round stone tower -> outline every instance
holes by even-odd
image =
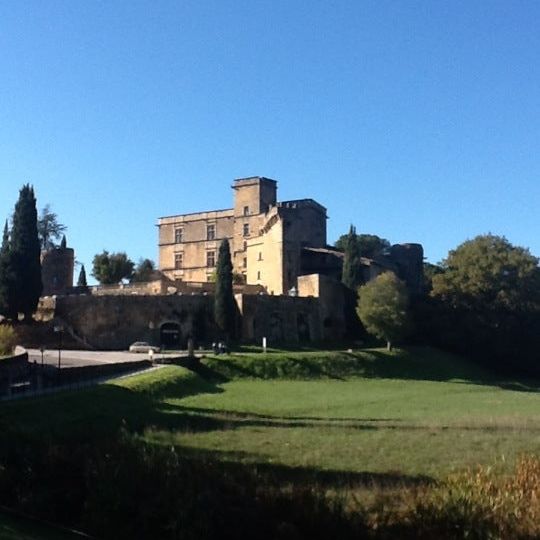
[[[62,295],[66,293],[69,288],[73,287],[74,265],[74,249],[66,247],[57,247],[52,249],[42,251],[41,255],[42,275],[43,290],[42,296]]]

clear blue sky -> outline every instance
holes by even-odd
[[[286,0],[206,1],[7,1],[0,1],[0,219],[10,216],[22,183],[34,184],[40,207],[49,202],[68,228],[68,242],[90,271],[92,256],[101,250],[126,251],[131,258],[157,258],[156,220],[159,216],[232,206],[231,179],[261,174],[278,180],[280,200],[311,197],[328,207],[330,243],[354,223],[359,231],[378,234],[394,242],[422,242],[428,259],[435,263],[465,239],[487,232],[500,234],[540,256],[540,1],[303,1]]]

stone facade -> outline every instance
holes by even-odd
[[[77,341],[78,345],[98,349],[127,349],[131,343],[142,340],[169,348],[185,348],[189,337],[194,339],[196,346],[207,345],[219,338],[220,333],[215,326],[213,315],[214,296],[206,294],[140,296],[126,295],[72,295],[49,298],[39,309],[46,309],[46,318],[64,326],[66,334]],[[308,293],[302,297],[260,294],[235,294],[238,311],[238,330],[242,341],[260,343],[263,336],[267,337],[269,346],[284,343],[295,343],[333,339],[340,339],[343,335],[343,325],[339,325],[339,316],[343,309],[342,299],[337,292],[328,290],[326,282],[320,285],[317,277],[313,277],[320,298]],[[336,324],[328,325],[329,316]],[[321,294],[322,288],[328,291]]]
[[[72,295],[55,298],[54,319],[63,324],[67,332],[91,348],[100,349],[127,349],[130,344],[136,341],[146,341],[172,348],[185,348],[189,337],[193,337],[198,342],[205,342],[215,334],[212,296],[199,294],[193,295],[127,296],[121,295],[100,296],[92,295]]]
[[[299,343],[323,340],[321,318],[318,299],[285,296],[259,295],[237,295],[236,299],[241,315],[241,333],[244,341],[261,343],[262,338],[266,336],[268,346],[275,346],[284,343]]]
[[[207,281],[213,275],[221,241],[226,238],[230,243],[234,272],[242,275],[248,284],[261,285],[271,294],[281,295],[297,285],[297,276],[301,275],[302,249],[307,246],[325,248],[326,244],[326,208],[311,199],[277,202],[277,181],[262,177],[251,177],[235,180],[232,187],[234,192],[234,208],[227,210],[219,210],[160,218],[158,222],[159,232],[159,268],[169,279],[198,282]]]
[[[312,274],[298,277],[298,295],[301,297],[312,297],[316,299],[318,304],[321,329],[321,339],[329,341],[340,341],[344,336],[346,327],[345,314],[345,286],[339,281],[331,277],[320,274]]]

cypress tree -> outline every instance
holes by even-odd
[[[232,266],[229,242],[225,238],[220,245],[216,270],[216,283],[214,305],[214,311],[215,321],[218,327],[225,335],[228,338],[234,337],[235,331],[235,301],[233,293],[233,281]]]
[[[80,271],[78,279],[77,284],[78,287],[87,288],[87,281],[85,268],[83,263]]]
[[[60,246],[60,249],[65,250],[67,247],[67,242],[66,237],[67,236],[63,235]]]
[[[350,289],[355,290],[361,282],[360,265],[360,252],[355,227],[351,224],[349,232],[346,238],[342,276],[342,283]]]
[[[13,219],[13,226],[11,234],[11,251],[15,282],[14,291],[16,312],[24,314],[24,321],[29,321],[36,309],[42,290],[41,268],[40,255],[41,251],[38,235],[36,200],[32,186],[26,185],[20,191],[19,198],[16,204]]]
[[[2,244],[0,250],[0,314],[9,319],[15,319],[17,314],[14,304],[14,277],[12,265],[8,224],[6,220],[3,235]]]

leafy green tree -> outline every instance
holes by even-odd
[[[77,287],[85,288],[85,290],[88,286],[87,282],[87,278],[85,269],[84,264],[83,264],[80,271],[77,282]]]
[[[355,234],[356,241],[358,245],[358,251],[360,256],[363,257],[372,258],[379,254],[391,246],[389,241],[376,235],[368,234]],[[349,233],[341,236],[338,239],[334,244],[335,248],[341,251],[345,251],[347,243],[349,240],[350,231]]]
[[[48,204],[41,210],[37,225],[40,244],[42,250],[52,249],[58,245],[55,241],[57,241],[62,238],[63,233],[66,231],[67,227],[59,222],[57,214],[53,212]]]
[[[540,271],[538,267],[539,260],[525,248],[513,246],[506,238],[489,234],[479,236],[462,244],[450,252],[442,264],[443,272],[432,277],[433,286],[432,295],[443,299],[454,308],[461,307],[470,309],[499,308],[518,310],[530,307],[538,307],[540,302]]]
[[[131,279],[132,282],[147,282],[152,280],[156,278],[157,272],[155,267],[155,263],[150,259],[146,258],[147,259],[140,259],[134,271],[133,275]]]
[[[342,283],[351,290],[355,290],[361,282],[361,277],[360,254],[355,227],[352,224],[346,239],[345,246],[343,267],[342,274]]]
[[[101,285],[112,284],[117,284],[125,279],[130,280],[133,274],[134,264],[127,256],[126,252],[110,253],[105,250],[103,252],[94,256],[93,263],[93,270],[92,274],[98,281]]]
[[[15,304],[14,295],[15,279],[12,265],[8,223],[6,220],[3,235],[2,244],[0,250],[0,314],[9,319],[14,319],[17,315]]]
[[[437,316],[432,318],[439,323],[438,333],[442,345],[468,354],[492,367],[514,372],[540,373],[540,271],[537,258],[525,248],[512,245],[506,238],[489,234],[479,236],[465,242],[449,253],[442,265],[444,272],[433,276],[433,287],[431,295],[437,306]]]
[[[227,338],[234,338],[236,321],[236,306],[233,291],[233,274],[229,242],[225,238],[220,245],[216,269],[216,279],[214,305],[214,315],[216,324],[220,330],[224,333]]]
[[[428,294],[432,291],[433,285],[433,277],[444,272],[442,266],[434,264],[427,262],[423,262],[423,290],[424,294]]]
[[[38,234],[36,200],[33,187],[26,185],[20,190],[19,198],[16,204],[13,216],[13,224],[11,234],[11,256],[13,272],[15,278],[14,289],[15,306],[17,313],[23,313],[25,321],[29,321],[36,310],[43,287],[41,278],[40,245]]]
[[[393,342],[406,336],[410,327],[408,309],[408,295],[406,286],[393,272],[385,272],[359,289],[359,298],[357,312],[364,326],[369,333],[387,342],[387,349],[391,351]]]

